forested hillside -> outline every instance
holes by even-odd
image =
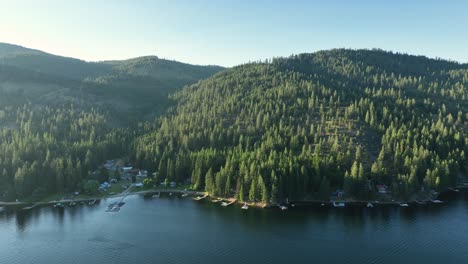
[[[85,181],[94,177],[90,174],[104,159],[125,157],[141,168],[157,172],[157,181],[191,182],[193,188],[208,191],[211,195],[235,197],[242,201],[275,202],[287,199],[327,199],[332,191],[343,188],[347,197],[359,199],[373,198],[377,185],[387,184],[395,197],[407,199],[421,190],[440,190],[456,184],[457,176],[467,172],[468,80],[468,65],[376,50],[331,50],[247,64],[222,71],[221,67],[188,65],[151,56],[122,61],[91,63],[52,55],[16,46],[0,44],[0,171],[0,200],[20,199],[32,196],[38,198],[50,193],[74,191]]]
[[[142,123],[157,116],[171,105],[168,94],[216,73],[223,68],[212,66],[196,66],[150,57],[138,58],[126,61],[90,63],[70,58],[64,58],[8,44],[0,44],[0,200],[22,199],[32,196],[37,199],[51,193],[71,192],[78,189],[81,183],[91,177],[90,171],[94,171],[104,159],[124,157],[128,155],[134,138]]]
[[[190,178],[194,188],[218,196],[234,196],[242,201],[275,202],[284,199],[327,198],[332,190],[343,188],[347,196],[366,199],[371,197],[377,184],[386,184],[396,197],[408,198],[423,187],[427,190],[438,190],[455,185],[458,173],[467,171],[466,153],[468,149],[467,127],[468,123],[468,65],[376,50],[346,50],[340,49],[275,59],[270,61],[248,64],[229,69],[206,80],[190,86],[171,96],[178,104],[154,125],[153,131],[137,139],[134,159],[141,166],[158,172],[158,181],[166,179],[180,181]]]

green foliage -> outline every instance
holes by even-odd
[[[370,186],[385,184],[389,186],[404,186],[402,194],[417,192],[423,185],[431,189],[439,189],[454,184],[460,168],[467,168],[464,154],[467,150],[467,97],[468,65],[374,50],[332,50],[277,59],[267,62],[247,64],[230,69],[175,93],[170,97],[178,103],[168,114],[157,120],[147,134],[138,138],[135,144],[136,162],[156,169],[161,161],[183,159],[183,168],[176,164],[174,169],[191,180],[194,188],[218,195],[234,196],[243,201],[275,202],[286,198],[299,199],[312,196],[327,198],[331,189],[344,188],[347,195],[359,198],[368,196]],[[228,184],[235,187],[235,194],[229,193],[224,186]],[[159,166],[159,172],[164,174],[169,169]]]
[[[70,58],[61,57],[13,45],[0,43],[0,145],[0,195],[9,199],[29,197],[33,194],[44,193],[70,192],[75,190],[83,180],[94,179],[101,182],[109,180],[109,175],[106,169],[95,171],[105,159],[129,156],[134,138],[145,129],[143,122],[158,115],[171,105],[167,95],[177,89],[217,73],[223,68],[212,66],[196,66],[150,57],[138,58],[126,61],[90,63]],[[175,165],[175,160],[169,162],[172,167],[169,177],[177,180],[177,176],[184,178],[185,174],[176,174]],[[166,158],[164,166],[169,164]]]
[[[154,180],[150,178],[147,178],[143,180],[143,184],[145,188],[149,188],[153,186],[154,184]]]
[[[0,57],[9,56],[0,67],[0,189],[9,199],[29,197],[32,193],[74,191],[81,181],[102,176],[107,179],[105,173],[93,174],[99,164],[110,157],[127,157],[138,167],[158,172],[156,181],[191,181],[194,189],[207,191],[213,195],[237,197],[241,201],[274,203],[289,198],[327,197],[331,189],[344,188],[347,195],[359,198],[368,196],[368,187],[383,183],[391,187],[393,192],[406,197],[423,187],[439,190],[455,184],[459,173],[466,173],[468,144],[466,129],[468,125],[468,65],[376,50],[334,50],[274,59],[266,62],[252,63],[226,70],[204,81],[196,82],[221,70],[217,67],[199,67],[148,57],[120,62],[105,62],[97,65],[63,59],[45,72],[37,72],[30,59],[39,63],[58,61],[53,56],[15,47],[4,48],[0,46]],[[33,53],[27,60],[22,54],[8,55],[10,51]],[[144,121],[156,116],[167,108],[167,113],[153,122]]]
[[[102,168],[98,170],[97,179],[100,183],[107,182],[109,181],[109,173],[107,169],[106,168]]]
[[[99,186],[99,182],[95,180],[87,180],[83,186],[83,189],[85,193],[89,194],[93,194],[97,193]]]
[[[24,198],[40,193],[73,192],[81,182],[89,177],[102,182],[108,180],[107,170],[103,169],[89,176],[88,172],[92,171],[103,161],[108,157],[124,153],[123,143],[129,144],[127,139],[128,131],[121,129],[113,129],[107,125],[106,117],[95,109],[85,110],[76,109],[74,105],[64,105],[60,107],[45,107],[28,104],[18,106],[4,106],[8,111],[7,121],[12,125],[0,128],[0,152],[5,154],[0,157],[0,191],[5,190],[5,186],[14,185],[16,198]]]

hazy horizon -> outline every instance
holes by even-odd
[[[0,41],[43,51],[48,53],[90,61],[119,60],[151,55],[197,65],[218,65],[230,67],[248,62],[336,48],[365,49],[377,48],[389,51],[445,59],[462,63],[468,63],[468,53],[464,47],[468,40],[468,19],[465,15],[468,8],[468,4],[461,1],[446,3],[435,1],[425,1],[380,3],[372,1],[360,1],[351,3],[340,1],[321,3],[314,1],[296,1],[286,4],[279,1],[232,2],[228,1],[142,1],[137,6],[131,1],[104,1],[64,2],[55,0],[37,1],[20,0],[16,2],[0,1],[0,8],[7,11],[0,18]]]

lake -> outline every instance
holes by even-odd
[[[126,203],[118,213],[104,213],[108,203],[117,199],[107,199],[94,206],[82,205],[60,209],[51,207],[36,208],[29,211],[14,211],[10,209],[0,213],[0,263],[18,264],[31,263],[85,263],[89,264],[116,263],[330,263],[468,263],[468,193],[460,192],[441,197],[447,202],[440,205],[414,206],[403,208],[395,206],[330,208],[296,207],[286,211],[267,209],[240,210],[240,206],[222,207],[207,200],[195,201],[186,198],[164,197],[157,199],[147,199],[139,195],[127,196]]]

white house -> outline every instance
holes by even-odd
[[[145,170],[140,170],[138,174],[135,176],[140,177],[145,177],[146,178],[148,174],[149,173]]]

